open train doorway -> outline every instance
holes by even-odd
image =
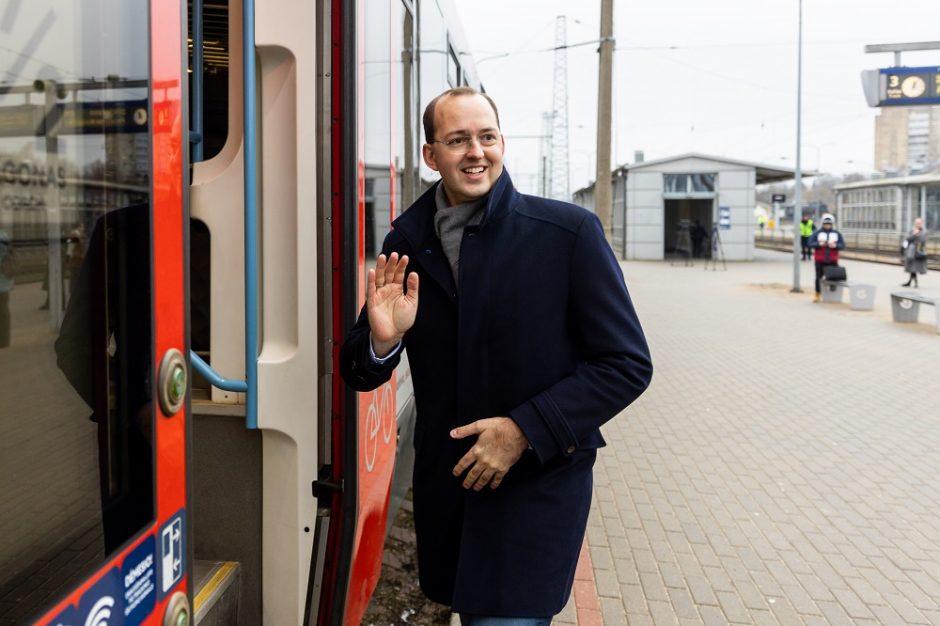
[[[668,258],[676,256],[702,258],[708,258],[710,250],[709,242],[712,230],[715,199],[682,198],[684,199],[664,199],[664,257]]]

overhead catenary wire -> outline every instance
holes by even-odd
[[[783,47],[796,46],[796,42],[788,41],[778,42],[742,42],[676,45],[669,44],[663,45],[621,45],[614,48],[614,52],[639,51],[659,51],[737,48]],[[491,60],[515,56],[553,52],[557,50],[577,48],[592,45],[599,45],[609,39],[600,38],[556,46],[514,50],[490,54],[487,50],[487,56],[474,60],[478,64]],[[852,40],[804,42],[804,46],[814,45],[818,46],[831,45],[852,45],[864,43],[864,39]],[[474,56],[472,51],[461,51],[461,55]],[[436,52],[446,52],[443,50],[430,50]]]

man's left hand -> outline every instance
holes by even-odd
[[[518,461],[522,454],[529,446],[528,440],[514,420],[508,417],[495,417],[479,420],[451,431],[451,438],[460,439],[473,435],[478,435],[477,441],[453,469],[453,474],[458,477],[469,468],[462,487],[479,491],[489,484],[492,489],[497,488],[510,468]]]

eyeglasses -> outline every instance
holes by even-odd
[[[441,144],[450,151],[456,153],[465,153],[469,151],[474,138],[470,136],[464,135],[455,137],[445,140],[432,140],[428,142],[430,144],[437,143]],[[500,133],[490,132],[485,132],[475,138],[482,148],[487,148],[492,147],[498,143],[500,137]]]

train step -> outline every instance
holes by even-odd
[[[195,560],[194,567],[195,590],[194,597],[194,610],[195,624],[201,626],[227,626],[238,624],[238,615],[241,574],[239,562],[230,561],[217,561]]]

